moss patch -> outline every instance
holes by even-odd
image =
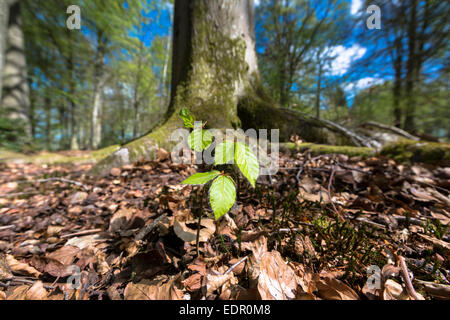
[[[118,145],[113,145],[97,150],[93,151],[90,157],[91,158],[96,161],[99,161],[105,158],[113,153],[119,149],[121,147]]]
[[[299,145],[292,143],[284,143],[280,145],[280,149],[303,152],[308,151],[314,156],[325,154],[343,154],[351,157],[356,156],[360,156],[366,158],[374,155],[374,150],[370,148],[363,147],[343,146],[326,145],[310,143],[303,143]]]
[[[406,140],[407,139],[386,145],[380,152],[379,154],[393,159],[395,161],[401,163],[411,163],[418,162],[439,165],[446,166],[450,166],[450,143],[441,143],[420,141]]]

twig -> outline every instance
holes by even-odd
[[[8,198],[20,196],[35,195],[40,193],[37,192],[21,192],[17,193],[11,193],[3,195],[0,195],[0,198]]]
[[[373,172],[369,171],[365,171],[358,168],[356,168],[350,167],[341,163],[337,162],[336,164],[341,167],[348,170],[355,171],[365,174],[370,174]]]
[[[72,184],[76,185],[83,188],[85,191],[89,191],[89,187],[77,181],[66,179],[64,178],[55,177],[51,178],[43,179],[33,180],[29,182],[42,182],[57,181]]]
[[[20,278],[15,277],[13,278],[8,279],[8,281],[13,282],[23,283],[30,284],[34,285],[38,280],[34,280],[36,281]],[[56,288],[54,286],[44,285],[43,285],[44,288],[52,290]]]
[[[16,226],[12,225],[9,225],[5,226],[0,226],[0,231],[9,230],[7,229],[12,229]]]
[[[326,155],[320,155],[315,157],[314,157],[305,161],[301,166],[296,176],[297,181],[300,186],[301,181],[300,178],[300,177],[302,173],[305,168],[309,163],[322,157]]]
[[[69,238],[73,237],[78,236],[88,235],[100,232],[103,230],[99,228],[98,228],[96,229],[85,230],[69,234],[63,235],[61,237],[62,239]]]
[[[238,265],[247,260],[248,256],[246,256],[244,257],[230,267],[223,275],[226,275],[233,271]]]
[[[381,229],[386,230],[386,226],[372,221],[367,219],[363,217],[357,217],[356,220],[362,222],[367,223],[365,224],[369,224],[373,226]]]
[[[406,289],[408,293],[413,299],[417,300],[421,300],[417,294],[412,284],[408,271],[404,258],[402,256],[398,256],[398,261],[399,259],[400,266],[404,280],[406,285]]]

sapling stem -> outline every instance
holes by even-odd
[[[196,252],[197,258],[199,255],[199,240],[201,225],[201,220],[202,216],[201,211],[198,215],[198,223],[197,227],[196,242]]]
[[[198,215],[197,229],[196,240],[196,252],[197,258],[199,255],[199,241],[201,226],[202,213],[203,213],[202,209],[203,207],[204,189],[203,187],[201,191],[198,192],[201,194],[200,197],[200,211],[199,209],[197,213]]]

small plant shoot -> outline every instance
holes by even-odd
[[[214,170],[207,172],[194,174],[182,182],[182,184],[197,185],[204,185],[211,182],[209,189],[209,200],[216,220],[228,213],[234,204],[236,199],[236,184],[230,174],[223,171]],[[215,147],[214,152],[214,167],[221,165],[235,165],[254,188],[259,174],[259,164],[256,156],[246,143],[225,140]],[[195,119],[185,107],[179,114],[183,120],[185,127],[194,129],[190,134],[188,140],[189,147],[197,152],[201,152],[209,147],[213,141],[213,136],[208,130],[204,130],[205,124],[202,123],[201,130],[194,126]]]

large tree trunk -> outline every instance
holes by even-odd
[[[7,41],[6,43],[7,30],[9,17],[9,8],[7,0],[0,0],[0,103],[1,101],[2,96],[3,70],[5,58],[6,48]]]
[[[25,127],[25,133],[30,140],[31,138],[30,107],[29,88],[27,78],[27,72],[24,37],[22,30],[22,26],[20,4],[19,0],[10,1],[8,27],[6,37],[6,43],[7,43],[3,73],[3,93],[1,102],[1,106],[11,120],[18,120],[22,121]]]
[[[169,150],[173,144],[170,140],[171,133],[176,129],[182,128],[183,124],[177,113],[181,107],[188,108],[197,120],[207,121],[208,128],[251,128],[280,129],[280,139],[289,139],[291,134],[298,134],[308,141],[340,144],[345,143],[355,144],[340,130],[332,126],[325,128],[324,122],[296,113],[279,108],[265,92],[260,83],[255,46],[254,25],[254,8],[252,0],[176,0],[174,15],[171,100],[164,122],[146,135],[125,145],[112,155],[103,160],[94,168],[93,173],[101,173],[108,172],[109,168],[136,161],[141,156],[149,159],[153,158],[158,147]]]

